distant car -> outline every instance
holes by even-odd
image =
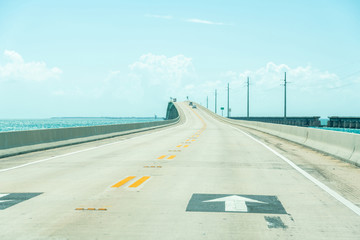
[[[189,102],[189,106],[193,106],[193,102]]]
[[[197,108],[196,105],[193,105],[192,108],[195,108],[193,109]]]
[[[173,102],[177,102],[177,99],[175,98],[173,98]]]

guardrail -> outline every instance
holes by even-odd
[[[172,112],[171,115],[174,118],[162,121],[124,124],[109,125],[82,127],[47,129],[22,131],[6,132],[0,132],[0,158],[26,153],[36,151],[49,149],[82,143],[104,139],[134,133],[152,130],[153,129],[169,126],[178,123],[180,119],[178,111],[176,107],[173,103],[169,103]]]
[[[253,129],[274,135],[282,138],[311,148],[334,156],[357,166],[360,166],[360,135],[358,134],[349,133],[302,127],[285,125],[251,121],[235,120],[222,117],[199,105],[204,111],[205,111],[217,119],[230,124],[237,125]]]
[[[248,117],[250,118],[244,117],[230,117],[230,119],[239,120],[254,121],[271,123],[289,125],[300,126],[309,127],[309,126],[313,127],[317,127],[321,126],[320,117],[318,116],[313,116],[311,117],[285,117],[287,118],[281,117]]]

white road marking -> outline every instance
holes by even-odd
[[[226,125],[228,126],[235,129],[245,135],[257,142],[276,155],[283,160],[300,173],[319,187],[325,191],[333,197],[351,210],[355,213],[360,216],[360,208],[327,186],[315,178],[299,167],[294,163],[290,160],[276,151],[257,139],[253,137],[245,132],[237,128],[230,125]]]
[[[10,194],[0,194],[0,198],[4,197]],[[0,204],[2,202],[14,201],[12,200],[0,200]]]
[[[147,135],[157,134],[162,132],[165,131],[172,130],[181,126],[184,124],[185,126],[187,123],[187,118],[185,118],[185,123],[182,124],[173,128],[166,129],[150,133],[145,134],[131,138],[114,142],[102,145],[96,147],[88,148],[83,150],[72,152],[65,154],[60,155],[44,159],[28,163],[4,169],[0,169],[0,173],[8,171],[13,170],[31,165],[36,164],[43,162],[49,161],[55,159],[64,157],[76,154],[93,150],[120,143],[122,143]]]
[[[247,207],[246,202],[255,202],[257,203],[268,204],[263,202],[252,199],[239,196],[235,195],[231,196],[230,196],[219,198],[217,198],[212,200],[202,201],[205,202],[225,202],[225,211],[234,212],[248,212],[248,208]]]

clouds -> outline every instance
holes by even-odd
[[[239,82],[245,82],[246,78],[249,76],[253,85],[264,90],[270,90],[268,89],[278,88],[283,81],[284,77],[284,72],[288,73],[287,74],[287,80],[291,83],[290,87],[292,86],[297,88],[297,90],[304,91],[316,91],[319,89],[335,89],[341,87],[343,84],[340,79],[336,74],[325,71],[320,70],[313,67],[309,65],[304,67],[304,66],[291,67],[285,64],[276,64],[272,62],[268,62],[265,66],[260,68],[256,70],[248,70],[240,72],[229,71],[224,74],[224,77],[230,80],[235,84]]]
[[[211,84],[207,84],[213,89],[223,87],[221,94],[226,96],[225,86],[229,81],[231,90],[233,114],[245,116],[246,112],[246,82],[248,75],[250,78],[250,89],[251,115],[256,116],[280,116],[283,114],[284,78],[285,71],[288,83],[287,88],[288,114],[293,116],[318,115],[325,117],[329,115],[348,115],[344,106],[347,106],[348,102],[355,101],[353,93],[360,91],[359,80],[356,76],[345,79],[334,73],[327,70],[322,70],[310,65],[292,67],[286,64],[277,64],[273,62],[268,62],[267,64],[254,70],[232,71],[228,71],[221,74],[221,82],[215,81]],[[221,104],[226,105],[226,101]]]
[[[58,89],[51,93],[58,97],[76,97],[84,99],[89,99],[89,101],[101,101],[111,103],[118,103],[117,108],[126,109],[130,115],[136,115],[136,111],[142,110],[145,115],[151,116],[154,111],[162,114],[164,105],[171,97],[180,96],[184,96],[188,90],[192,88],[191,84],[195,81],[195,72],[191,58],[180,54],[172,56],[159,55],[151,53],[147,53],[142,55],[130,64],[119,69],[111,70],[104,74],[103,79],[89,83],[80,87],[76,82],[69,87]],[[143,109],[144,104],[149,107]]]
[[[181,19],[180,21],[184,22],[200,24],[213,25],[225,25],[224,23],[220,22],[215,22],[213,21],[196,18],[190,18],[186,19]],[[177,19],[173,17],[174,16],[168,15],[162,15],[150,14],[146,14],[145,17],[155,18],[168,20]]]
[[[0,64],[0,80],[16,80],[39,81],[43,81],[56,78],[59,78],[62,73],[62,70],[56,67],[48,68],[45,62],[25,62],[21,55],[14,51],[8,50],[4,50],[4,56],[6,63],[4,64]]]
[[[220,22],[216,22],[205,20],[203,20],[194,18],[192,19],[188,19],[186,20],[187,22],[196,23],[211,25],[223,25],[225,24]]]
[[[194,71],[192,63],[192,59],[183,55],[177,55],[172,57],[168,57],[163,55],[156,55],[151,53],[147,53],[149,54],[142,55],[139,60],[129,65],[129,68],[132,73],[148,81],[152,85],[159,85],[161,84],[165,86],[179,87],[181,84],[184,76],[189,75]]]

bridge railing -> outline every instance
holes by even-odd
[[[78,127],[66,128],[48,129],[8,132],[0,132],[0,158],[31,152],[49,149],[82,143],[120,136],[123,135],[146,131],[176,124],[180,121],[178,110],[174,104],[170,103],[167,106],[171,105],[169,112],[171,117],[168,120],[149,122],[121,124],[97,126]]]
[[[248,128],[267,133],[305,146],[327,154],[332,155],[347,162],[360,166],[360,134],[332,131],[320,129],[312,128],[269,123],[256,121],[235,120],[222,117],[199,105],[202,109],[215,118],[219,120],[230,124]]]
[[[314,116],[310,117],[286,117],[288,118],[280,117],[230,117],[230,119],[240,120],[249,121],[254,121],[271,123],[297,126],[310,127],[319,127],[321,126],[320,117],[318,116]]]

